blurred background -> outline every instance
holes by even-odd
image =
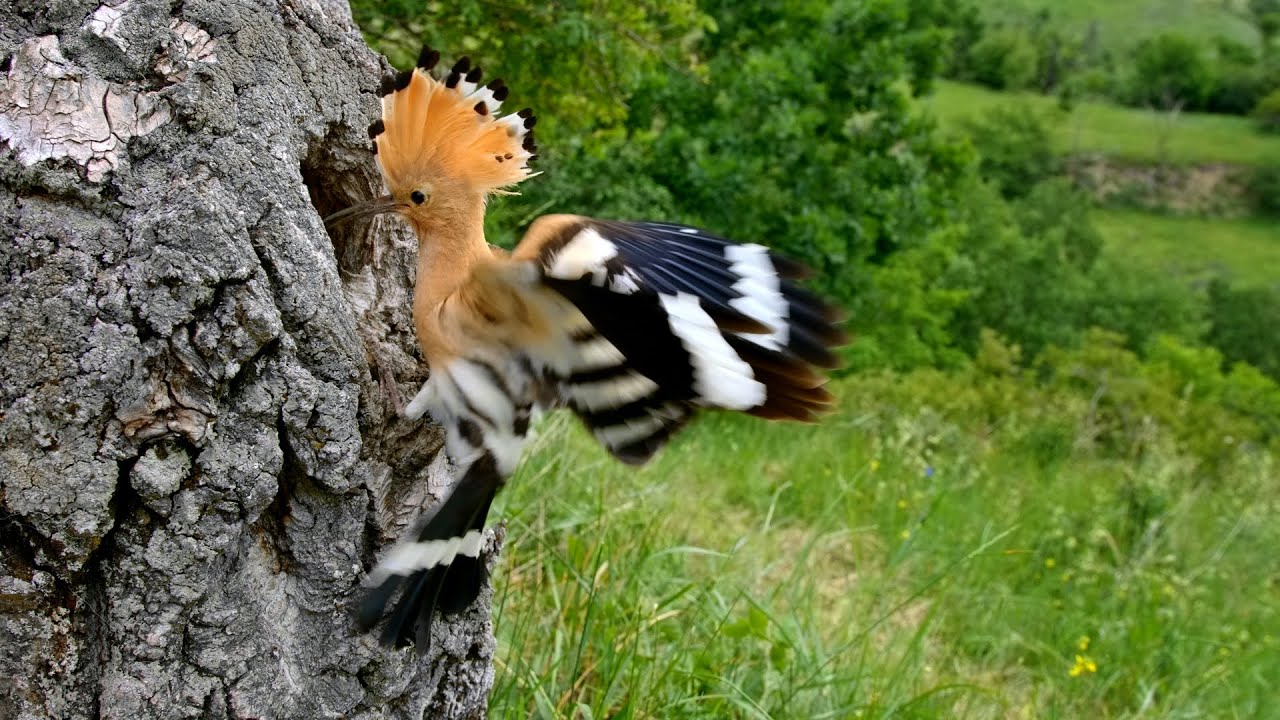
[[[847,308],[854,338],[833,386],[842,409],[818,426],[790,427],[725,416],[707,416],[640,472],[619,467],[566,417],[548,421],[495,512],[510,528],[496,577],[499,646],[493,717],[584,718],[1276,717],[1280,673],[1280,189],[1280,0],[854,0],[745,3],[729,0],[480,1],[354,0],[353,11],[371,46],[408,68],[425,40],[451,58],[465,54],[512,87],[509,109],[532,106],[539,116],[540,176],[490,206],[489,239],[510,245],[535,216],[548,212],[683,222],[775,248],[814,267],[812,286]]]

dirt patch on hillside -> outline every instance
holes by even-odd
[[[1250,209],[1246,192],[1248,169],[1224,164],[1189,166],[1134,165],[1095,155],[1079,155],[1068,160],[1068,172],[1078,186],[1090,193],[1099,204],[1122,205],[1175,214],[1235,217],[1249,215]]]

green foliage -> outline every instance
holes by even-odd
[[[1204,103],[1204,109],[1209,112],[1248,116],[1273,86],[1273,80],[1264,69],[1256,65],[1248,65],[1236,63],[1221,63],[1216,68],[1214,81]]]
[[[1036,76],[1038,57],[1035,47],[1023,33],[1010,29],[989,30],[973,47],[970,54],[969,71],[973,80],[992,88],[1002,90],[1019,90],[1029,87]]]
[[[1280,77],[1269,57],[1265,26],[1249,9],[1205,3],[1175,3],[1164,0],[1136,0],[1124,3],[1078,2],[1066,4],[1031,0],[1002,0],[974,5],[984,10],[961,27],[968,46],[957,45],[948,67],[949,77],[1006,90],[1032,87],[1045,94],[1056,94],[1065,108],[1084,96],[1101,96],[1136,106],[1246,115],[1263,95],[1280,85]],[[1247,24],[1250,20],[1263,39],[1260,44]]]
[[[1280,344],[1277,340],[1277,331],[1280,327],[1280,284],[1269,287],[1236,288],[1221,280],[1214,280],[1209,288],[1210,324],[1207,339],[1230,360],[1247,363],[1276,379],[1280,379]]]
[[[1277,88],[1258,101],[1252,112],[1254,119],[1262,130],[1273,133],[1280,133],[1280,88]]]
[[[1276,39],[1280,32],[1280,0],[1248,0],[1248,9],[1250,17],[1261,36],[1261,43],[1264,55],[1268,55],[1273,52]]]
[[[850,369],[891,368],[907,369],[925,366],[953,367],[963,363],[965,355],[955,346],[951,326],[955,312],[969,304],[969,291],[938,282],[938,278],[949,276],[959,259],[952,249],[952,238],[937,237],[931,243],[896,254],[870,276],[870,281],[851,306],[858,337],[848,350],[846,359]]]
[[[447,61],[467,53],[475,63],[498,72],[512,89],[511,102],[534,107],[541,118],[537,133],[548,141],[560,141],[601,125],[619,123],[626,115],[626,98],[643,80],[667,67],[696,71],[696,60],[689,47],[704,33],[715,26],[694,0],[628,2],[620,0],[548,4],[530,0],[496,3],[479,0],[449,2],[413,0],[353,0],[352,13],[368,40],[398,67],[411,67],[424,40],[442,51]]]
[[[1095,325],[1125,335],[1139,348],[1154,334],[1166,333],[1190,339],[1201,336],[1203,303],[1184,281],[1109,261],[1099,262],[1104,240],[1091,221],[1089,199],[1060,177],[1036,184],[1026,198],[1002,210],[995,199],[973,193],[963,241],[958,245],[962,258],[947,279],[949,285],[967,292],[966,301],[952,313],[951,334],[958,346],[973,354],[979,350],[982,329],[991,328],[1016,341],[1031,357],[1050,345],[1074,346],[1084,329]]]
[[[1211,68],[1199,44],[1181,34],[1166,33],[1141,41],[1133,51],[1134,74],[1131,79],[1128,98],[1132,103],[1166,109],[1180,108],[1200,109],[1211,90],[1214,79]]]
[[[1153,428],[1167,429],[1175,443],[1193,452],[1201,472],[1214,477],[1228,477],[1242,447],[1280,448],[1280,436],[1276,435],[1280,396],[1274,383],[1260,383],[1247,373],[1224,375],[1221,368],[1222,355],[1214,349],[1185,345],[1169,337],[1158,338],[1148,350],[1149,358],[1145,363],[1125,347],[1124,337],[1096,329],[1088,334],[1082,346],[1072,350],[1049,349],[1037,362],[1037,372],[1049,386],[1091,393],[1088,441],[1102,451],[1129,458],[1161,450],[1160,443],[1165,442]],[[1233,383],[1243,383],[1262,394],[1256,404],[1231,407],[1221,402],[1224,392],[1238,398],[1241,390]]]
[[[1247,179],[1246,191],[1255,210],[1261,215],[1280,218],[1280,164],[1266,166],[1261,166],[1250,170]]]
[[[1094,269],[1089,278],[1089,289],[1082,299],[1082,307],[1078,323],[1082,326],[1095,326],[1113,331],[1127,338],[1131,347],[1146,348],[1156,335],[1168,335],[1186,341],[1199,340],[1204,334],[1207,311],[1202,293],[1192,288],[1185,278],[1153,271],[1150,267],[1130,265],[1114,258],[1104,257]]]
[[[1025,196],[1037,183],[1061,172],[1061,164],[1052,146],[1052,139],[1047,124],[1039,114],[1009,105],[988,108],[982,114],[964,121],[963,128],[979,152],[979,170],[983,179],[997,187],[1004,197],[1013,198]]]
[[[895,253],[923,243],[955,199],[953,187],[970,159],[962,145],[942,140],[910,101],[911,88],[927,84],[925,72],[942,60],[942,46],[932,3],[864,2],[816,3],[779,8],[747,7],[732,2],[712,7],[721,34],[711,41],[703,75],[673,74],[657,77],[632,100],[629,125],[633,132],[652,131],[647,174],[672,193],[677,217],[747,240],[763,240],[817,268],[820,288],[845,302],[853,302],[870,281],[870,264],[883,264]]]

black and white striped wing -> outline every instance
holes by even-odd
[[[766,417],[809,420],[828,407],[831,400],[816,369],[838,364],[832,348],[846,340],[833,311],[816,297],[792,283],[804,269],[758,245],[735,243],[693,228],[667,224],[606,222],[584,218],[558,227],[555,237],[541,239],[539,258],[546,284],[571,302],[586,317],[591,329],[578,332],[581,347],[592,350],[592,362],[583,362],[561,379],[561,394],[603,444],[624,461],[644,462],[700,407],[731,409]]]

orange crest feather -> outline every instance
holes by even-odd
[[[412,187],[423,180],[441,176],[463,181],[478,192],[492,195],[535,174],[527,164],[537,151],[532,132],[537,120],[527,108],[514,115],[498,116],[498,112],[509,91],[500,78],[481,86],[481,68],[471,68],[469,59],[463,56],[440,81],[430,73],[440,54],[424,47],[416,68],[385,79],[382,88],[382,119],[369,127],[380,168],[391,192]]]

